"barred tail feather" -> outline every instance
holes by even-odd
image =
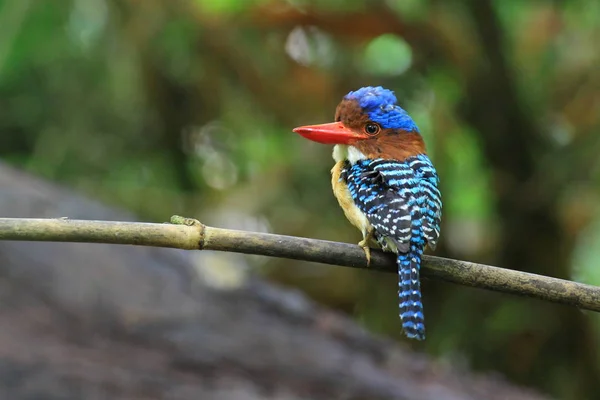
[[[399,253],[397,258],[399,278],[399,312],[404,332],[408,338],[420,340],[425,340],[425,331],[423,307],[421,300],[420,284],[419,273],[421,261],[421,254],[413,245],[411,251],[407,253]]]

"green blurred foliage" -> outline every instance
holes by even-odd
[[[386,34],[373,39],[366,47],[361,62],[361,66],[364,73],[376,76],[393,76],[400,75],[406,71],[410,66],[412,62],[412,51],[410,47],[401,37],[390,34]]]
[[[3,160],[83,192],[106,203],[126,207],[145,220],[163,221],[173,214],[191,215],[209,224],[352,242],[360,240],[359,233],[346,222],[329,188],[330,148],[306,141],[290,131],[298,125],[331,121],[337,101],[347,92],[365,85],[382,85],[395,91],[400,101],[418,123],[440,175],[445,208],[439,255],[478,261],[599,285],[600,191],[600,75],[597,42],[600,32],[600,2],[442,1],[209,0],[68,0],[64,1],[0,0],[0,154]],[[412,345],[437,357],[466,360],[476,368],[498,371],[513,380],[567,399],[593,398],[598,392],[600,319],[565,307],[424,280],[428,341]],[[397,312],[395,276],[291,261],[253,257],[237,259],[282,284],[298,287],[319,301],[353,315],[369,329],[402,340]]]

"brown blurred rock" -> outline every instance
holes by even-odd
[[[0,399],[7,399],[330,399],[543,399],[532,391],[512,386],[497,377],[478,376],[447,364],[441,365],[390,341],[372,336],[344,317],[315,305],[298,293],[279,289],[252,277],[235,289],[217,289],[201,279],[194,268],[192,253],[167,249],[91,244],[0,242]],[[54,185],[0,164],[0,217],[66,217],[88,219],[131,220],[132,216],[103,206]]]

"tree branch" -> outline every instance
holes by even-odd
[[[351,244],[273,234],[223,229],[206,226],[195,220],[174,216],[169,224],[57,219],[36,219],[0,218],[0,240],[76,242],[101,243],[166,247],[190,250],[213,250],[270,256],[358,268],[366,268],[396,273],[395,258],[378,250],[372,250],[371,264],[368,268],[363,250],[359,246]],[[473,287],[531,297],[600,312],[600,288],[570,281],[475,263],[430,256],[424,256],[423,275],[427,277]]]

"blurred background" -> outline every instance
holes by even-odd
[[[361,234],[345,220],[330,189],[331,148],[308,141],[291,132],[294,126],[332,121],[335,107],[346,92],[368,85],[389,87],[419,125],[441,178],[444,207],[442,240],[435,254],[600,285],[600,67],[600,2],[589,0],[558,1],[292,0],[63,0],[0,0],[0,157],[6,162],[112,205],[134,211],[144,221],[167,221],[172,214],[194,217],[210,225],[357,243]],[[422,282],[429,337],[424,343],[405,342],[420,351],[483,371],[496,371],[513,382],[537,388],[556,397],[572,399],[594,398],[600,390],[600,320],[597,315],[538,301],[426,280]],[[355,317],[367,330],[403,340],[397,313],[396,276],[287,260],[205,253],[204,272],[224,285],[247,272],[262,274],[278,284],[298,288],[320,302]]]

